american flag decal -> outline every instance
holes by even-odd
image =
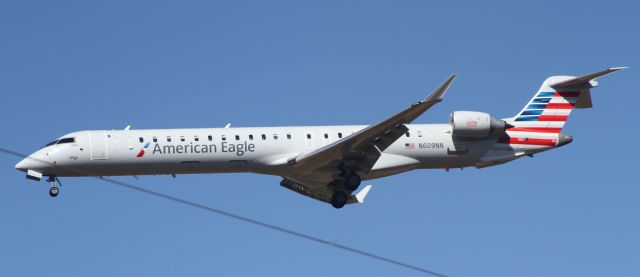
[[[415,149],[415,143],[405,143],[405,149]]]

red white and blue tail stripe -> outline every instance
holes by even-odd
[[[500,138],[499,143],[538,146],[556,146],[562,129],[582,93],[588,93],[587,90],[573,89],[564,88],[561,90],[551,87],[551,85],[574,78],[569,76],[553,76],[546,80],[535,95],[521,111],[513,118],[507,120],[512,127],[508,127],[506,135]]]
[[[515,131],[553,133],[560,133],[581,93],[580,91],[566,91],[562,92],[541,90],[535,96],[513,120],[510,124],[514,126],[510,131]]]

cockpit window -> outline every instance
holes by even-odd
[[[56,144],[58,141],[59,140],[55,140],[51,142],[46,144],[47,145],[43,146],[43,148],[46,147]]]
[[[75,141],[75,138],[71,137],[72,138],[63,138],[58,141],[57,144],[72,143],[76,142]]]
[[[73,143],[75,142],[75,138],[73,137],[69,138],[64,138],[57,140],[51,141],[53,142],[48,143],[44,146],[41,148],[43,148],[56,144]]]

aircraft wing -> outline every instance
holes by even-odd
[[[301,176],[309,176],[312,171],[314,176],[322,175],[324,181],[331,180],[340,174],[340,169],[345,166],[362,173],[367,174],[385,149],[409,130],[404,124],[411,122],[435,104],[441,102],[447,90],[455,79],[455,75],[452,75],[422,101],[413,104],[409,107],[389,118],[361,130],[333,143],[308,153],[303,154],[288,161]]]

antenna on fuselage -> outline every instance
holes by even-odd
[[[130,130],[131,126],[132,125],[128,125],[123,129],[126,131]]]
[[[231,123],[227,123],[224,128],[230,128],[231,127]]]

